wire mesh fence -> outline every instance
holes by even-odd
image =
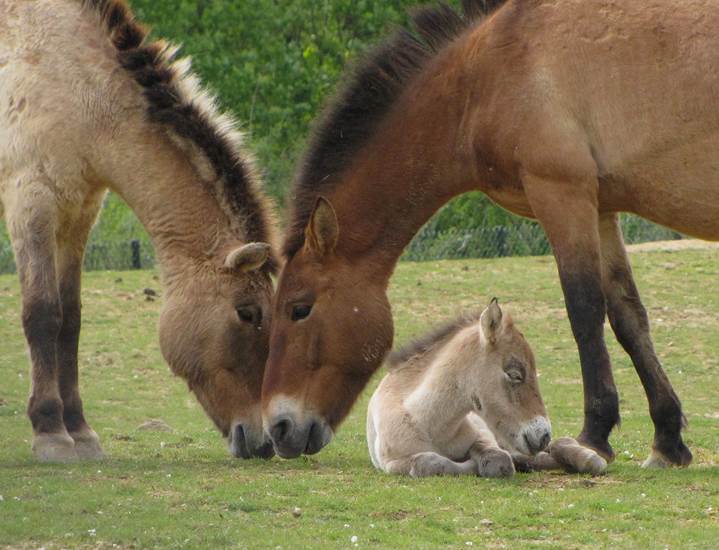
[[[84,260],[84,270],[116,270],[145,269],[152,268],[155,264],[155,255],[152,247],[138,240],[90,243],[87,248]],[[8,240],[0,235],[0,274],[12,273],[16,271],[12,249]]]
[[[467,229],[452,228],[440,232],[430,223],[423,228],[409,245],[402,260],[417,261],[444,259],[484,258],[512,256],[545,255],[552,251],[541,227],[536,222],[519,221],[511,224]],[[86,252],[84,265],[86,270],[122,270],[154,267],[155,263],[154,250],[146,239],[110,240],[101,241],[92,238]],[[632,216],[623,216],[622,223],[625,240],[629,243],[677,239],[682,238],[681,234]],[[12,249],[6,234],[0,226],[0,273],[11,273],[15,271]]]
[[[437,231],[430,223],[419,232],[403,255],[404,260],[417,261],[445,259],[484,258],[511,256],[545,255],[551,253],[551,248],[539,223],[528,221],[521,221],[507,225],[466,229],[457,229],[453,228],[443,231]],[[633,216],[622,216],[622,225],[625,241],[629,244],[652,241],[681,239],[682,234]]]

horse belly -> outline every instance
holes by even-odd
[[[601,185],[606,188],[600,191],[600,204],[605,207],[616,203],[614,210],[626,210],[659,224],[696,237],[708,240],[719,240],[719,135],[687,143],[656,156],[647,161],[629,167],[608,182]]]

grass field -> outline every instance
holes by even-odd
[[[623,424],[611,439],[619,456],[601,479],[551,473],[520,475],[509,481],[466,478],[414,480],[383,475],[371,469],[363,436],[367,391],[329,448],[314,457],[290,461],[242,461],[230,459],[221,439],[179,379],[173,378],[159,355],[155,326],[160,303],[144,301],[143,288],[160,288],[155,272],[89,272],[84,279],[84,325],[81,343],[82,386],[88,419],[101,437],[110,459],[91,464],[49,465],[34,463],[29,452],[30,426],[24,412],[29,385],[26,353],[21,328],[18,284],[11,275],[0,279],[0,546],[36,548],[266,547],[270,548],[401,547],[637,547],[716,547],[719,536],[719,298],[716,289],[719,271],[719,250],[637,253],[633,255],[636,277],[652,319],[657,349],[684,404],[690,427],[685,436],[696,457],[690,469],[648,472],[639,468],[651,443],[652,430],[640,384],[625,353],[608,337],[621,397]],[[509,308],[537,354],[543,392],[556,435],[576,434],[581,422],[581,388],[576,348],[572,341],[552,258],[529,258],[400,264],[390,289],[399,344],[461,309],[483,305],[495,294]],[[137,430],[144,421],[158,418],[172,426],[172,433]]]

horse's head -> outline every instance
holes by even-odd
[[[263,386],[263,418],[265,428],[272,438],[277,454],[288,458],[317,452],[330,441],[337,426],[344,418],[392,344],[393,324],[384,280],[375,281],[369,266],[355,264],[337,254],[336,247],[339,231],[334,211],[328,202],[319,200],[306,228],[304,246],[285,265],[280,277],[274,303],[270,350]]]
[[[494,434],[499,444],[508,451],[529,455],[533,455],[544,449],[551,441],[551,426],[540,393],[534,356],[530,347],[521,332],[517,330],[509,316],[503,314],[495,299],[482,313],[479,324],[479,339],[480,351],[479,358],[467,362],[464,368],[471,369],[469,379],[474,381],[470,390],[475,409]]]
[[[208,415],[227,439],[230,451],[236,457],[271,457],[274,453],[262,427],[260,403],[263,373],[268,351],[269,315],[273,288],[269,273],[263,267],[269,259],[269,244],[251,243],[228,251],[223,265],[205,265],[198,267],[197,272],[183,272],[183,276],[171,282],[160,320],[160,342],[163,355],[174,372],[185,379]]]

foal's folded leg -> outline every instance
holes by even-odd
[[[512,457],[508,452],[498,447],[493,434],[477,415],[469,415],[468,418],[458,431],[456,438],[458,443],[465,441],[469,443],[469,454],[471,458],[477,465],[477,474],[482,477],[510,477],[514,475],[515,469]]]
[[[517,471],[526,473],[549,470],[562,470],[562,465],[547,452],[543,451],[534,456],[531,456],[519,454],[513,454],[512,457],[516,472]]]
[[[388,462],[385,469],[388,473],[403,474],[413,477],[424,477],[440,475],[476,475],[477,471],[477,465],[472,459],[462,462],[456,462],[448,458],[433,452],[422,452],[410,456]]]

